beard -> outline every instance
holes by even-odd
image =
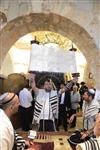
[[[45,89],[46,92],[50,92],[52,90],[50,89]]]

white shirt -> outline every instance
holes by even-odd
[[[45,99],[44,104],[44,108],[43,112],[41,116],[41,119],[49,119],[50,106],[49,105],[49,92],[45,92]]]
[[[61,100],[60,104],[64,104],[65,92],[63,92],[61,96]]]
[[[14,130],[10,120],[9,119],[6,115],[4,111],[1,109],[0,110],[0,150],[12,150],[14,143]]]
[[[19,95],[20,105],[21,106],[25,108],[27,108],[33,105],[31,103],[33,99],[30,91],[29,92],[27,88],[24,88],[24,89],[20,91]]]
[[[100,90],[96,89],[95,95],[94,99],[98,101],[100,105]]]
[[[80,93],[78,91],[74,93],[73,92],[72,90],[71,95],[71,105],[72,109],[76,109],[75,110],[78,108],[78,104],[80,101]]]
[[[0,100],[4,99],[8,94],[8,92],[5,93],[1,95],[0,96]]]

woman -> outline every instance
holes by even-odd
[[[80,93],[78,92],[78,88],[75,84],[73,87],[73,90],[71,92],[71,108],[70,115],[71,117],[74,113],[74,118],[72,122],[69,123],[71,123],[71,127],[74,128],[76,125],[76,114],[75,116],[78,106],[78,105],[80,101]]]

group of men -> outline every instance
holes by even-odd
[[[78,104],[80,101],[80,96],[78,91],[77,93],[77,87],[75,84],[71,93],[70,89],[72,86],[76,81],[77,80],[73,80],[63,87],[61,87],[60,91],[53,89],[53,86],[51,80],[48,80],[44,81],[43,88],[39,89],[40,88],[37,88],[35,81],[35,75],[33,75],[32,78],[32,84],[31,82],[32,89],[35,94],[35,104],[33,118],[32,116],[32,97],[30,91],[29,91],[25,88],[22,90],[21,90],[19,94],[20,104],[19,111],[20,109],[20,114],[22,114],[23,128],[21,129],[24,129],[24,126],[28,124],[28,125],[27,129],[25,126],[25,129],[26,131],[30,129],[30,127],[29,126],[32,121],[32,124],[36,124],[38,127],[38,131],[54,131],[59,130],[59,126],[62,121],[63,126],[65,131],[67,131],[67,118],[69,114],[68,122],[73,125],[72,126],[72,127],[76,125],[76,112]],[[83,93],[82,97],[83,97],[84,100],[83,105],[83,118],[84,128],[88,130],[92,129],[93,126],[95,121],[95,117],[97,113],[100,106],[100,105],[96,99],[94,101],[95,91],[96,90],[90,89],[91,90],[86,89]]]
[[[23,98],[23,93],[27,93],[28,96],[29,94],[25,88],[22,93],[22,90],[19,94],[19,98],[18,100],[18,96],[16,94],[12,93],[6,93],[0,96],[0,120],[1,124],[0,133],[0,150],[4,149],[5,150],[12,150],[14,143],[14,130],[12,124],[10,120],[11,116],[18,111],[18,106],[20,109],[20,111],[22,115],[22,118],[24,118],[24,122],[22,121],[24,125],[23,124],[23,129],[25,126],[25,129],[29,130],[29,125],[28,127],[25,123],[26,122],[30,123],[30,120],[32,120],[27,114],[28,111],[31,114],[32,105],[31,107],[32,97],[30,95],[29,99],[31,97],[30,102],[31,103],[25,103],[24,104],[25,98],[29,98],[25,96]],[[55,90],[53,90],[52,82],[49,81],[51,80],[47,80],[44,82],[44,86],[43,89],[39,89],[36,87],[35,80],[35,74],[32,79],[32,89],[35,93],[36,99],[35,104],[33,122],[31,123],[36,123],[38,127],[38,131],[56,131],[56,122],[59,117],[60,117],[58,111],[59,111],[59,93]],[[94,100],[95,92],[93,89],[91,90],[84,91],[83,96],[84,101],[83,108],[84,128],[90,131],[91,129],[92,131],[94,127],[94,133],[97,135],[95,136],[100,136],[100,120],[100,115],[98,115],[97,120],[99,120],[99,121],[96,121],[96,115],[98,114],[98,109],[99,111],[100,106],[96,100]],[[26,144],[29,150],[31,150],[30,145],[28,141],[23,141],[22,139],[23,143],[24,150]],[[71,123],[75,118],[76,117],[76,113],[75,113],[70,116],[69,122]],[[68,87],[69,89],[70,87],[74,81],[74,80],[68,84],[65,89],[67,91]],[[61,100],[60,103],[62,106],[61,110],[62,108],[64,111],[63,105],[64,99],[60,99]],[[65,131],[67,129],[66,126],[67,122],[64,122]],[[33,149],[36,150],[39,148],[37,146],[36,148],[33,144]],[[67,104],[67,108],[70,108],[70,103],[68,102]],[[23,110],[25,111],[26,111],[26,115],[24,117]],[[22,99],[22,101],[20,103],[19,100],[20,99]],[[78,148],[80,147],[82,146],[78,146]],[[68,97],[68,92],[67,95]],[[26,121],[25,119],[26,116]],[[20,104],[20,108],[19,106]],[[96,122],[96,126],[95,123]],[[94,126],[95,125],[95,129]]]
[[[52,85],[50,81],[45,81],[44,83],[44,87],[43,89],[39,89],[36,87],[35,80],[35,75],[33,78],[32,86],[32,90],[35,92],[36,96],[36,101],[35,105],[34,116],[33,121],[37,122],[37,123],[39,126],[39,131],[54,131],[57,129],[54,127],[59,127],[60,120],[63,121],[64,130],[67,131],[67,113],[69,110],[70,114],[69,123],[72,123],[74,119],[75,121],[76,115],[77,104],[79,103],[79,94],[77,91],[77,90],[76,86],[73,86],[73,92],[69,92],[71,91],[69,90],[72,85],[72,84],[76,82],[77,81],[73,80],[71,82],[58,92],[57,91],[52,89]],[[95,99],[94,101],[95,91],[96,90],[90,89],[86,89],[88,90],[84,91],[83,95],[82,95],[84,100],[83,105],[83,116],[84,128],[88,130],[92,129],[93,125],[94,127],[95,119],[96,115],[100,106],[97,100]],[[58,119],[58,124],[56,124],[56,120]],[[74,103],[71,102],[73,99]],[[70,101],[70,96],[72,97]],[[71,95],[72,93],[72,96]]]

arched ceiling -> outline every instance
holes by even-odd
[[[31,48],[31,44],[30,44],[32,40],[36,38],[37,42],[38,40],[40,44],[53,43],[54,43],[58,44],[60,48],[67,50],[71,49],[72,48],[72,44],[75,49],[76,47],[78,51],[79,50],[75,44],[70,40],[68,38],[61,35],[57,33],[48,31],[36,31],[38,32],[33,32],[26,35],[22,37],[17,41],[14,43],[16,44],[12,45],[19,49],[24,50],[30,50]]]
[[[2,56],[3,59],[12,45],[21,37],[31,32],[40,31],[50,31],[58,33],[66,37],[67,37],[75,43],[79,48],[85,56],[88,62],[88,58],[91,62],[90,57],[90,55],[93,55],[93,58],[98,52],[98,50],[92,39],[86,31],[81,27],[70,20],[64,17],[55,14],[49,13],[51,14],[43,14],[41,13],[39,14],[36,13],[25,16],[19,17],[8,23],[2,30],[0,35],[1,45],[1,49],[0,49],[2,52],[0,53]]]
[[[84,55],[88,63],[89,63],[93,73],[96,72],[97,69],[95,65],[96,63],[98,67],[100,63],[99,60],[99,51],[95,44],[93,40],[90,36],[82,27],[68,19],[59,15],[51,13],[46,14],[42,13],[34,13],[28,15],[19,17],[15,19],[8,23],[7,24],[2,30],[0,33],[1,48],[0,51],[0,58],[2,58],[1,62],[1,66],[4,59],[4,58],[11,47],[19,38],[29,33],[39,31],[50,31],[58,33],[66,37],[67,37],[76,44]]]

